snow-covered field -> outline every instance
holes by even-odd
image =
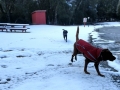
[[[81,55],[77,56],[79,61],[75,61],[71,66],[70,63],[73,48],[73,44],[75,41],[75,35],[77,27],[78,26],[65,26],[43,25],[29,25],[30,29],[27,31],[31,33],[12,33],[0,32],[0,43],[1,41],[0,48],[0,90],[75,90],[119,90],[120,88],[115,85],[112,81],[111,76],[111,74],[120,75],[120,72],[115,72],[107,70],[102,67],[100,67],[100,72],[106,76],[106,78],[98,76],[93,63],[90,63],[89,66],[88,71],[92,74],[88,75],[83,72],[84,64],[84,57]],[[100,25],[85,27],[82,25],[78,27],[80,28],[80,33],[79,37],[87,41],[88,39],[88,33],[91,33],[95,28],[104,27]],[[65,42],[63,38],[62,31],[63,28],[67,30],[68,30],[68,42]],[[110,65],[119,71],[120,71],[118,60],[116,58],[116,61],[110,63]],[[120,23],[117,22],[111,23],[106,22],[104,26],[120,26]],[[98,37],[97,36],[96,33],[94,36]],[[115,66],[118,65],[118,67]],[[120,82],[119,79],[118,82]]]

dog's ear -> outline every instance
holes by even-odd
[[[106,49],[104,50],[108,50],[110,49]]]
[[[103,51],[109,51],[109,49],[103,49]]]
[[[103,49],[102,52],[105,56],[106,54],[106,53],[110,52],[109,49]]]

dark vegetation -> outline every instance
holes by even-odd
[[[8,23],[6,22],[13,23],[27,23],[32,24],[32,22],[31,13],[36,10],[46,10],[46,12],[47,24],[58,25],[73,25],[82,24],[83,22],[83,18],[86,17],[86,18],[91,17],[88,20],[89,23],[92,24],[95,22],[110,21],[118,21],[120,18],[120,1],[118,0],[0,0],[0,23]]]

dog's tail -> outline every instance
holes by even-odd
[[[79,26],[77,27],[76,36],[76,41],[79,40]]]

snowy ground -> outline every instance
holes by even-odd
[[[100,72],[106,76],[106,78],[98,76],[95,70],[94,65],[93,63],[89,64],[89,66],[88,71],[92,74],[88,75],[83,72],[84,64],[84,58],[82,55],[78,56],[78,61],[74,62],[71,66],[69,63],[71,63],[70,61],[72,53],[73,48],[73,44],[75,41],[75,35],[77,27],[78,26],[63,26],[41,25],[31,25],[29,30],[27,30],[31,33],[12,33],[0,32],[0,42],[1,40],[0,49],[0,90],[53,90],[74,90],[72,89],[79,90],[119,90],[120,88],[114,83],[113,83],[111,74],[118,75],[120,75],[120,69],[115,67],[115,66],[120,64],[115,62],[119,61],[117,60],[111,63],[111,66],[118,70],[118,72],[114,72],[109,70],[102,67],[100,67]],[[88,33],[90,33],[96,28],[103,27],[103,25],[98,25],[96,26],[92,26],[88,27],[80,26],[80,33],[79,37],[85,40],[88,40]],[[62,30],[63,28],[67,30],[68,30],[68,42],[63,41]],[[106,26],[120,26],[119,22],[114,22],[116,23],[105,23]],[[95,36],[97,36],[96,33]],[[120,82],[119,79],[118,82]]]

